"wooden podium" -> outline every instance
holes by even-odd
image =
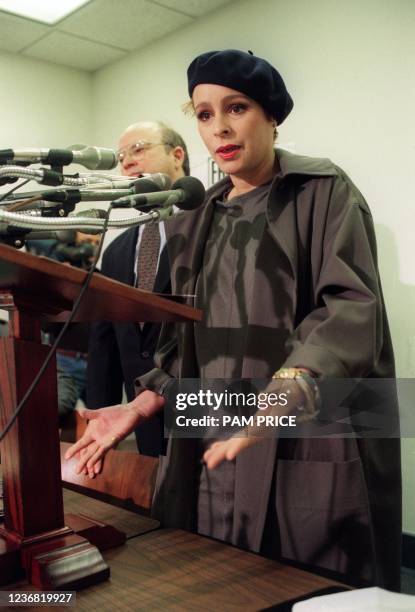
[[[4,524],[0,528],[0,585],[8,584],[25,574],[32,584],[41,589],[77,589],[109,578],[109,569],[96,546],[83,536],[100,532],[99,540],[107,546],[122,543],[124,536],[109,526],[73,516],[65,521],[63,510],[57,404],[57,382],[55,361],[53,358],[46,371],[1,445],[1,455],[4,483]],[[2,431],[43,363],[50,347],[41,344],[41,319],[46,316],[62,321],[66,320],[87,273],[51,260],[31,255],[0,244],[0,308],[9,310],[9,337],[0,339],[0,427]],[[97,274],[93,278],[74,321],[110,320],[115,321],[196,321],[201,320],[201,312],[187,305],[130,287]]]

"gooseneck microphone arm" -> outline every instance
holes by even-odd
[[[2,225],[31,230],[42,230],[53,231],[65,229],[78,229],[83,231],[92,233],[97,230],[99,234],[105,223],[105,219],[82,216],[71,216],[64,218],[43,217],[39,218],[19,213],[13,213],[0,210],[0,234]],[[127,228],[132,226],[159,220],[160,211],[171,212],[166,209],[161,209],[145,213],[138,213],[137,216],[115,219],[111,219],[108,224],[108,228]],[[166,217],[171,216],[168,213]]]
[[[89,183],[88,179],[65,176],[56,171],[43,168],[37,169],[25,168],[18,166],[0,166],[0,177],[11,177],[34,180],[40,183],[52,186],[60,185],[64,185],[76,187],[87,186]]]
[[[200,206],[204,199],[205,190],[200,181],[191,177],[184,177],[175,183],[172,190],[143,194],[128,197],[142,198],[141,205],[145,208],[155,204],[159,207],[147,212],[142,212],[133,217],[106,220],[102,218],[103,215],[107,216],[105,212],[92,210],[83,216],[82,213],[63,218],[51,217],[36,218],[32,214],[16,213],[0,209],[0,233],[5,232],[19,228],[28,230],[53,231],[65,229],[78,229],[92,233],[100,233],[105,226],[112,228],[122,228],[149,223],[159,222],[176,214],[181,214],[180,209],[189,210]],[[173,208],[174,203],[179,209],[178,213]]]

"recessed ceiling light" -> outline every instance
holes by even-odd
[[[82,6],[91,1],[89,0],[36,0],[35,2],[32,0],[0,0],[0,10],[48,24],[51,26]]]

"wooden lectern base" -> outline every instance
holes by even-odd
[[[110,572],[109,568],[103,559],[100,551],[125,544],[126,535],[115,528],[99,521],[93,520],[83,515],[66,514],[65,519],[67,528],[62,530],[63,533],[46,535],[40,540],[24,542],[20,544],[11,541],[4,529],[0,528],[0,585],[4,586],[25,576],[37,588],[49,590],[70,589],[78,589],[98,583],[109,578]]]
[[[6,530],[0,522],[0,586],[4,586],[25,576],[30,583],[40,589],[49,590],[69,589],[74,590],[93,585],[109,578],[110,569],[103,559],[100,551],[124,544],[127,536],[117,529],[100,521],[91,519],[84,515],[65,514],[65,528],[50,532],[34,538],[28,538],[21,540]]]
[[[109,568],[103,559],[97,547],[91,544],[87,539],[71,532],[70,530],[68,535],[56,536],[33,543],[21,546],[8,544],[6,539],[0,536],[0,585],[4,586],[24,576],[37,588],[46,590],[75,589],[98,583],[109,578]]]
[[[28,580],[37,588],[51,590],[67,589],[74,590],[101,582],[109,578],[110,571],[97,548],[89,543],[85,538],[74,534],[50,541],[45,541],[40,544],[30,546],[21,550],[21,556],[22,564],[25,569]]]
[[[0,339],[0,432],[14,418],[14,423],[0,444],[4,484],[4,521],[0,534],[0,584],[6,584],[26,573],[30,581],[39,588],[54,589],[86,586],[108,578],[109,570],[98,549],[122,543],[125,537],[105,525],[80,517],[72,517],[65,523],[62,493],[58,422],[57,377],[55,363],[52,359],[16,418],[15,411],[39,372],[49,350],[41,342],[41,318],[57,315],[66,319],[79,295],[87,272],[46,259],[19,252],[5,245],[0,245],[0,306],[9,312],[8,337]],[[190,307],[94,274],[76,316],[77,321],[200,321],[203,313]],[[138,504],[146,509],[151,503],[150,489],[145,489],[144,495],[138,494]],[[148,462],[144,482],[153,483],[156,465]],[[131,480],[137,477],[137,472],[131,472]]]

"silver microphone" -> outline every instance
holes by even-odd
[[[88,169],[93,170],[109,170],[115,168],[117,164],[117,158],[114,150],[106,148],[91,146],[86,146],[79,148],[82,145],[74,145],[73,148],[63,149],[34,148],[14,149],[10,149],[0,150],[0,164],[7,164],[11,162],[21,162],[29,164],[34,164],[38,163],[61,167],[75,163],[82,165]]]

